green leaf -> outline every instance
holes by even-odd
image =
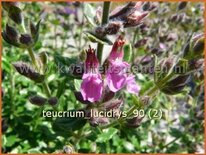
[[[124,53],[124,58],[123,59],[128,62],[130,61],[132,52],[132,48],[131,44],[127,44],[123,47]]]
[[[88,32],[84,32],[90,41],[93,42],[102,44],[107,45],[112,45],[113,44],[111,40],[110,40],[106,37],[100,37],[96,34],[94,32],[86,31]]]
[[[85,5],[84,12],[84,14],[89,23],[93,26],[96,26],[95,19],[94,21],[95,17],[95,13],[96,14],[94,9],[90,4],[86,3],[83,5]]]
[[[182,137],[183,133],[178,129],[174,128],[170,128],[170,135],[171,135],[176,138]]]
[[[10,135],[12,136],[7,137],[6,142],[6,146],[9,147],[13,146],[15,143],[20,141],[20,139],[14,135]]]
[[[86,123],[86,119],[85,119],[82,117],[58,117],[55,121],[53,125],[53,129],[56,131],[60,131],[58,130],[65,131],[73,131],[81,129]],[[73,110],[74,113],[75,111],[75,113],[78,111]],[[71,110],[70,112],[72,112]]]
[[[76,76],[72,74],[72,69],[71,69],[73,65],[77,64],[77,58],[75,57],[70,58],[68,57],[64,57],[60,55],[56,54],[55,56],[54,54],[54,60],[57,67],[57,72],[60,73],[61,77],[62,76],[70,77],[80,79],[82,78],[80,76]]]
[[[113,128],[108,128],[110,129],[105,129],[104,132],[99,135],[96,141],[97,142],[101,142],[99,143],[104,142],[105,142],[111,139],[112,139],[112,137],[119,131],[117,129]]]

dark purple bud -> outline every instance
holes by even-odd
[[[95,34],[100,37],[105,37],[106,33],[105,28],[103,27],[97,27],[95,30]]]
[[[192,59],[194,60],[190,60],[189,63],[188,67],[189,71],[201,69],[204,65],[204,59]]]
[[[173,22],[177,22],[179,18],[177,14],[175,14],[171,16],[170,21]]]
[[[110,13],[109,19],[111,20],[115,18],[117,18],[121,19],[125,17],[127,15],[135,11],[136,10],[140,9],[140,7],[141,7],[143,3],[141,2],[130,2],[125,5],[125,6],[117,8]]]
[[[89,122],[91,126],[95,127],[99,125],[100,124],[107,124],[109,121],[110,120],[106,117],[100,117],[102,116],[98,117],[97,118],[98,115],[97,114],[99,114],[99,113],[98,109],[92,109],[92,115],[90,112],[89,116],[90,114],[89,118],[90,116]],[[95,113],[96,113],[96,114],[97,116],[96,117],[92,117]]]
[[[21,9],[18,7],[13,5],[12,4],[9,8],[8,14],[11,19],[17,24],[21,24],[23,20],[22,13]]]
[[[179,10],[180,10],[184,9],[187,5],[188,2],[179,2],[178,9]]]
[[[123,23],[119,21],[111,21],[113,22],[109,22],[105,27],[105,33],[109,35],[113,35],[118,33],[123,25]]]
[[[74,94],[77,100],[82,103],[85,104],[90,104],[92,102],[84,100],[82,95],[81,92],[74,92]]]
[[[122,104],[123,104],[123,100],[121,99],[113,99],[115,100],[111,100],[109,101],[104,103],[104,106],[106,110],[119,109]]]
[[[200,58],[204,56],[204,44],[205,46],[204,42],[205,42],[204,38],[204,34],[203,34],[201,35],[200,35],[196,42],[194,44],[193,49],[192,49],[194,53],[194,57],[196,58]],[[193,39],[195,42],[196,37],[195,39]]]
[[[127,120],[127,122],[126,126],[131,128],[135,128],[139,127],[142,121],[142,119],[145,117],[134,117],[134,118]]]
[[[151,53],[156,55],[159,56],[164,52],[160,49],[158,48],[153,48],[151,51]]]
[[[139,25],[140,23],[141,25],[142,20],[150,13],[146,12],[141,12],[138,11],[134,12],[135,13],[129,15],[123,20],[124,24],[124,26],[125,28],[130,27],[134,27]]]
[[[151,63],[152,61],[153,63],[153,58],[151,56],[147,55],[148,56],[144,56],[140,61],[141,66],[142,65],[146,65]]]
[[[31,45],[33,41],[32,40],[31,36],[28,34],[21,34],[19,41],[20,39],[20,43],[21,43],[27,46]]]
[[[136,48],[138,48],[145,45],[146,44],[148,39],[146,38],[143,39],[139,40],[134,44],[135,49]]]
[[[115,95],[116,94],[108,89],[106,89],[103,96],[103,101],[101,102],[106,102],[112,99]]]
[[[36,95],[38,96],[33,96],[29,98],[29,100],[32,104],[36,105],[41,106],[43,106],[45,103],[46,105],[47,99],[43,97]]]
[[[9,39],[14,42],[17,42],[18,40],[18,33],[14,27],[10,26],[7,24],[6,27],[6,34],[8,38]]]
[[[188,74],[186,75],[181,75],[175,78],[174,78],[165,84],[163,88],[161,88],[161,91],[165,93],[166,94],[170,95],[174,95],[179,93],[182,92],[182,91],[186,85],[189,81],[190,77],[190,73],[188,76]]]
[[[32,67],[27,64],[23,62],[15,62],[17,63],[13,63],[13,65],[18,72],[22,75],[38,83],[40,83],[44,81],[44,75],[42,75],[36,72]]]
[[[58,101],[57,97],[51,97],[48,99],[48,103],[53,106],[57,104],[58,102]]]

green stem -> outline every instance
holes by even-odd
[[[101,22],[101,24],[102,26],[108,23],[109,17],[109,11],[111,2],[104,2],[103,7],[102,24]],[[100,43],[98,43],[97,48],[97,56],[100,63],[101,64],[102,63],[102,59],[103,49],[104,45]]]
[[[32,63],[35,67],[35,69],[39,72],[38,64],[37,64],[34,52],[33,52],[32,48],[28,48],[29,55],[31,59]],[[47,96],[47,97],[51,97],[51,93],[48,85],[45,80],[42,84],[44,90]]]
[[[51,97],[51,94],[48,84],[44,81],[42,84],[44,90],[47,96],[47,97]]]
[[[32,63],[34,66],[36,70],[38,70],[38,66],[37,65],[35,56],[33,52],[32,48],[28,48],[29,55],[31,59]]]
[[[145,94],[145,95],[149,95],[149,96],[156,92],[157,90],[163,86],[165,82],[166,82],[174,76],[174,73],[173,72],[171,73],[167,76],[161,81],[158,83],[158,86],[156,85],[152,88],[146,93]],[[106,129],[104,128],[112,127],[117,125],[126,119],[125,117],[121,117],[121,118],[117,120],[112,122],[112,123],[109,124],[101,127],[101,129]],[[136,105],[133,105],[127,112],[127,116],[130,116],[136,108]]]

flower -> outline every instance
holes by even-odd
[[[128,76],[126,83],[127,83],[126,88],[129,93],[138,95],[140,90],[140,86],[136,84],[135,78],[134,75],[129,75],[131,76]]]
[[[136,83],[133,75],[128,76],[127,72],[126,72],[127,70],[130,66],[127,62],[123,61],[124,52],[123,51],[123,46],[125,42],[125,41],[122,36],[119,36],[115,42],[113,46],[110,54],[108,59],[109,61],[109,65],[108,69],[106,73],[106,78],[107,84],[109,88],[112,92],[116,92],[126,86],[127,90],[129,93],[138,94],[140,88]]]
[[[148,14],[149,13],[141,9],[143,3],[141,2],[130,2],[124,6],[120,8],[117,8],[110,13],[110,18],[109,16],[110,21],[113,20],[118,21],[122,21],[125,28],[129,27],[133,27],[139,25],[142,21]]]
[[[123,88],[125,86],[127,77],[126,69],[129,68],[130,65],[126,62],[123,62],[122,60],[124,55],[123,50],[123,46],[125,41],[124,40],[122,36],[119,36],[115,42],[112,48],[111,52],[109,56],[109,67],[106,73],[106,77],[108,86],[111,91],[116,92]]]
[[[83,97],[83,100],[86,100],[92,102],[99,101],[101,97],[103,89],[103,83],[101,75],[98,70],[99,64],[98,60],[95,54],[95,50],[90,47],[88,51],[87,52],[87,57],[85,62],[85,66],[86,68],[85,72],[82,77],[83,81],[81,85],[81,89],[80,91]]]

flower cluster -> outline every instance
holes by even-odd
[[[104,87],[108,87],[110,91],[114,92],[114,93],[122,89],[122,88],[126,88],[129,93],[132,93],[138,95],[140,88],[141,87],[136,84],[134,75],[128,74],[126,71],[130,66],[127,62],[123,61],[124,52],[123,51],[123,46],[125,42],[124,38],[121,36],[119,36],[114,43],[111,51],[107,61],[108,61],[108,68],[105,73],[104,77],[100,74],[99,69],[99,63],[97,58],[95,54],[95,50],[90,47],[87,51],[86,50],[87,55],[85,63],[85,67],[86,69],[82,77],[83,81],[81,85],[81,92],[83,99],[92,102],[98,101],[100,100],[102,95],[103,89],[107,89]]]

